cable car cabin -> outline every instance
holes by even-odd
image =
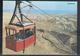
[[[6,31],[6,48],[7,48],[11,49],[15,51],[20,51],[24,49],[30,45],[33,44],[35,44],[36,40],[36,37],[34,28],[34,24],[29,23],[24,26],[10,25],[9,25],[5,27]]]

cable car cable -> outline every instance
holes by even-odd
[[[47,13],[43,10],[40,8],[36,6],[30,2],[27,3],[29,3],[40,10],[41,11],[45,14],[49,16],[49,17],[53,17],[52,18],[54,17],[47,14],[49,13]]]

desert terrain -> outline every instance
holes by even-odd
[[[5,41],[6,35],[5,26],[8,25],[9,22],[11,18],[12,14],[13,13],[3,13],[3,54],[6,55],[6,54],[9,55],[15,54],[18,55],[29,55],[36,54],[34,55],[39,54],[37,55],[42,54],[52,54],[56,55],[54,54],[58,55],[62,54],[65,55],[69,55],[69,54],[73,55],[75,54],[76,56],[77,39],[77,15],[75,14],[55,14],[57,15],[53,14],[49,15],[53,17],[50,17],[46,15],[34,14],[28,15],[28,19],[29,18],[35,22],[36,24],[37,29],[36,30],[37,34],[36,32],[37,38],[35,47],[34,45],[32,45],[27,48],[25,48],[25,52],[23,54],[23,51],[18,52],[14,52],[14,51],[9,49],[5,47]],[[42,31],[44,31],[44,34],[42,38],[42,35]]]

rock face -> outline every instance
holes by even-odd
[[[61,40],[63,44],[67,44],[66,43],[70,38],[70,36],[62,33],[54,32],[56,31],[51,31],[50,34],[56,37],[57,40]]]
[[[55,46],[59,47],[56,49],[60,48],[64,50],[66,50],[62,52],[62,53],[66,51],[68,51],[66,53],[68,52],[72,54],[76,53],[76,48],[77,48],[77,45],[76,45],[77,44],[77,16],[76,15],[58,15],[53,17],[53,18],[50,19],[49,18],[45,20],[45,19],[43,20],[44,21],[44,24],[43,24],[46,28],[45,28],[41,26],[43,22],[41,22],[42,21],[42,17],[41,17],[41,21],[40,21],[40,18],[38,20],[41,22],[41,24],[39,24],[37,26],[38,27],[38,30],[37,31],[39,31],[39,29],[43,29],[45,33],[49,33],[47,34],[48,37],[44,36],[51,41],[54,42]],[[52,39],[56,39],[54,41],[52,41]],[[39,28],[39,27],[41,27]],[[52,35],[50,36],[50,35]],[[37,21],[38,22],[38,21]],[[51,39],[50,39],[51,38]],[[54,42],[55,41],[55,42]]]
[[[60,32],[64,31],[62,32],[69,32],[76,31],[77,27],[77,22],[76,18],[74,18],[62,17],[59,18],[58,16],[56,19],[56,25],[60,25],[56,27],[62,30],[61,31],[59,30]]]

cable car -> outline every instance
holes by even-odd
[[[34,24],[30,25],[30,24],[26,26],[25,25],[23,30],[23,27],[16,26],[12,25],[9,25],[5,27],[6,29],[6,48],[13,49],[11,50],[18,51],[22,50],[26,47],[27,47],[33,43],[35,43],[36,40],[34,30],[33,31],[34,27]]]
[[[33,44],[35,45],[36,41],[36,34],[35,34],[36,32],[36,28],[35,23],[34,23],[29,19],[21,13],[20,6],[20,2],[18,1],[16,1],[16,5],[14,13],[10,22],[9,25],[8,25],[5,27],[6,31],[6,48],[13,50],[17,52],[23,50],[24,51],[26,47],[27,47]],[[21,20],[19,19],[15,13],[16,13],[16,8],[20,9],[19,10],[20,16],[21,16]],[[16,16],[18,20],[18,22],[16,23],[12,23],[14,20]],[[31,22],[29,22],[23,21],[23,17],[22,19],[23,16]]]

